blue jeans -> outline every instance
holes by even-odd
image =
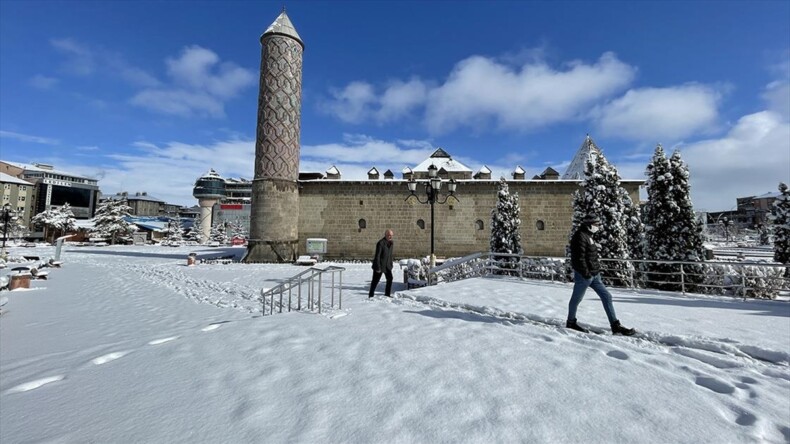
[[[569,304],[568,319],[571,320],[576,319],[577,308],[583,298],[588,287],[591,287],[597,294],[601,300],[605,311],[610,323],[614,323],[617,319],[612,301],[612,297],[610,293],[606,288],[601,280],[600,273],[589,279],[584,278],[581,274],[574,270],[574,286],[572,294]]]

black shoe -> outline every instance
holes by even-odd
[[[620,334],[626,336],[631,336],[636,333],[635,329],[625,327],[621,325],[620,321],[616,321],[611,324],[612,332],[614,334]]]
[[[585,333],[589,333],[590,332],[586,329],[582,327],[577,323],[576,319],[572,319],[574,320],[567,320],[566,324],[566,328],[568,328]]]
[[[374,297],[374,295],[369,295],[368,298],[370,299]]]

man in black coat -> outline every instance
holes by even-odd
[[[591,215],[584,218],[582,224],[573,235],[571,242],[571,264],[574,271],[574,288],[569,304],[569,309],[566,327],[583,332],[589,332],[577,323],[576,314],[578,306],[583,298],[587,288],[591,287],[598,295],[601,300],[612,329],[613,334],[620,334],[628,336],[635,334],[635,330],[627,328],[621,325],[616,316],[612,301],[612,296],[601,281],[599,256],[597,246],[593,240],[593,234],[599,230],[601,225],[600,219],[596,216]]]
[[[391,291],[393,279],[392,271],[393,265],[393,235],[394,233],[392,229],[386,230],[383,238],[377,242],[372,267],[373,271],[373,275],[369,293],[369,298],[374,297],[374,292],[381,278],[383,273],[386,279],[385,296],[391,297]]]

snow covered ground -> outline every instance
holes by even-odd
[[[790,443],[790,303],[643,291],[613,290],[617,312],[623,323],[641,331],[635,338],[575,332],[562,328],[572,285],[496,278],[474,279],[409,291],[397,282],[395,299],[381,296],[367,300],[370,263],[345,264],[343,307],[320,314],[302,311],[260,317],[257,294],[305,268],[291,265],[202,264],[187,268],[186,255],[195,250],[202,257],[226,253],[232,248],[66,247],[63,268],[50,270],[49,280],[33,282],[31,289],[1,293],[9,299],[0,318],[0,442],[115,443],[377,442],[724,443]],[[580,323],[605,329],[606,318],[599,300],[591,291],[579,307]],[[52,257],[54,247],[12,249],[11,253]]]

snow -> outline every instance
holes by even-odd
[[[303,311],[260,317],[258,294],[305,269],[291,265],[231,264],[185,266],[190,249],[150,246],[66,247],[62,253],[63,267],[50,270],[50,280],[31,282],[32,289],[2,293],[8,300],[0,317],[0,442],[224,442],[414,442],[781,443],[790,441],[790,305],[786,302],[613,289],[615,307],[621,322],[640,331],[633,337],[578,333],[563,328],[571,284],[500,278],[477,278],[407,291],[396,273],[395,297],[367,299],[370,263],[343,263],[343,308],[324,309],[322,314]],[[589,291],[578,311],[580,324],[603,330],[607,319],[596,296]],[[245,251],[231,247],[197,250],[199,258]],[[54,247],[36,247],[38,257],[54,256]],[[30,250],[10,248],[12,257]]]

